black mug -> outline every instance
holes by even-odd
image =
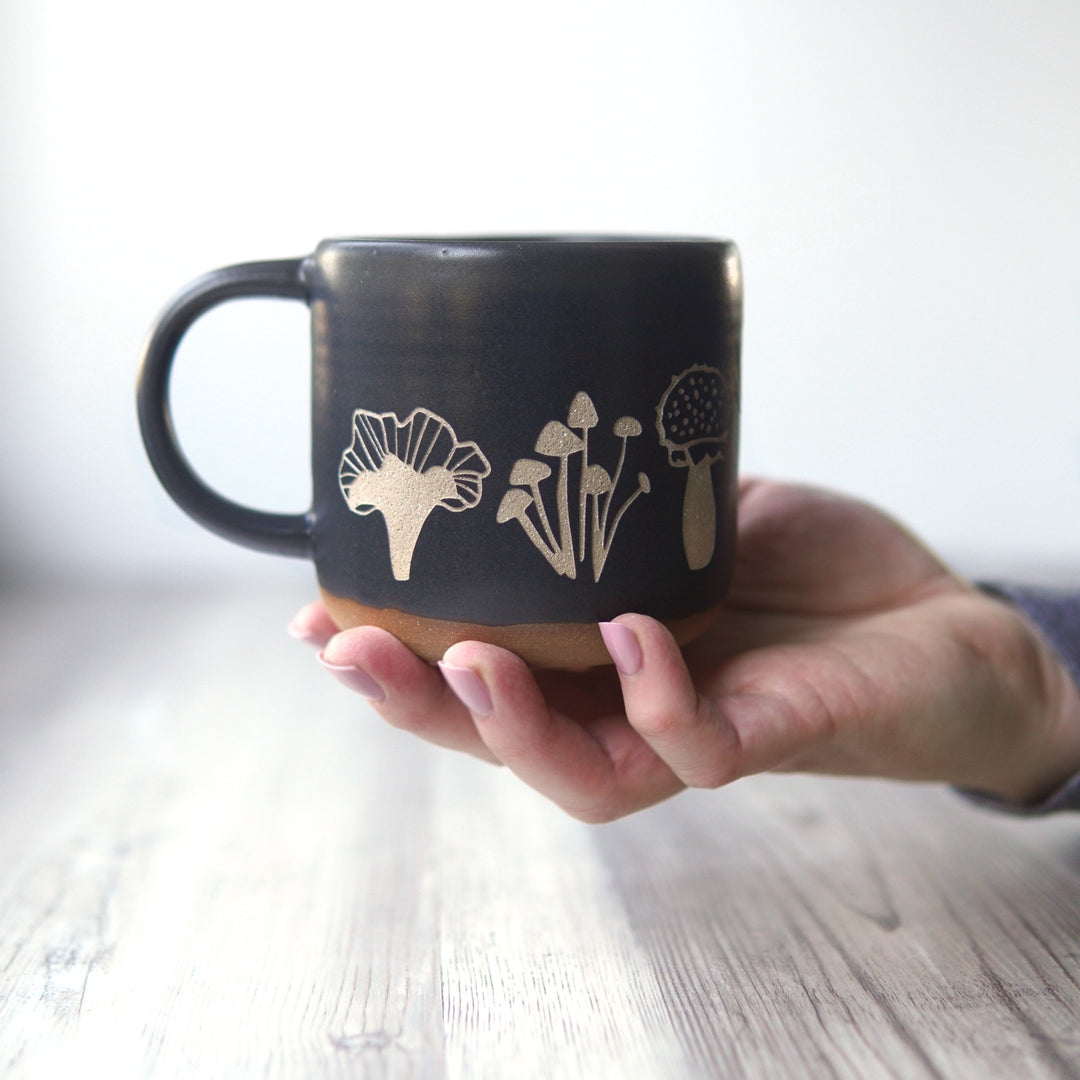
[[[149,457],[166,491],[195,521],[233,541],[269,552],[313,558],[324,602],[339,627],[379,624],[430,661],[459,639],[480,639],[504,645],[537,667],[581,667],[610,662],[595,624],[627,611],[643,612],[664,621],[683,645],[708,627],[730,583],[734,557],[742,284],[737,249],[728,241],[643,238],[539,237],[529,238],[327,240],[306,258],[245,264],[215,271],[192,283],[161,315],[144,351],[138,391],[140,425]],[[306,514],[271,514],[236,504],[210,489],[188,465],[175,437],[168,402],[169,373],[180,339],[199,315],[224,300],[254,295],[305,301],[312,315],[312,428],[313,506]]]

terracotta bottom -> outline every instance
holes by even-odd
[[[377,609],[320,590],[326,607],[339,629],[372,624],[387,630],[425,660],[432,662],[438,661],[452,644],[465,640],[477,640],[494,644],[513,652],[535,668],[583,669],[611,664],[611,660],[595,623],[529,623],[493,626],[415,616],[392,608]],[[663,621],[681,647],[701,635],[715,619],[718,607],[684,618]]]

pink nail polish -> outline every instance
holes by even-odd
[[[364,697],[370,701],[377,702],[385,699],[385,692],[379,683],[364,671],[352,665],[335,665],[326,660],[321,652],[318,656],[319,663],[346,687]]]
[[[620,673],[627,676],[636,675],[643,665],[643,654],[639,643],[633,633],[625,626],[619,623],[607,622],[598,624],[601,634],[613,662]]]
[[[307,628],[294,622],[290,622],[287,627],[287,632],[289,636],[295,640],[313,643],[317,642],[317,635]]]
[[[463,704],[473,713],[479,716],[489,715],[493,710],[493,702],[490,692],[480,677],[470,668],[455,666],[440,661],[438,665],[451,689]]]

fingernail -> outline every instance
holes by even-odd
[[[290,622],[287,627],[287,632],[289,636],[295,640],[314,643],[317,639],[317,635],[308,628],[295,622]]]
[[[633,633],[623,624],[611,622],[601,622],[599,627],[603,640],[616,667],[621,674],[629,676],[637,674],[642,667],[643,659],[641,647]]]
[[[351,690],[374,702],[385,700],[385,691],[377,681],[363,670],[352,665],[339,665],[333,664],[326,660],[323,654],[319,652],[318,657],[319,663],[341,683]]]
[[[451,689],[463,704],[473,713],[480,716],[485,716],[493,712],[493,703],[490,692],[482,680],[472,669],[448,664],[441,661],[437,664]]]

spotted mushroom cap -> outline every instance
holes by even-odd
[[[724,426],[724,389],[722,376],[717,369],[698,364],[674,377],[657,407],[657,428],[661,443],[668,451],[671,465],[686,465],[711,456],[715,461],[727,436]]]

